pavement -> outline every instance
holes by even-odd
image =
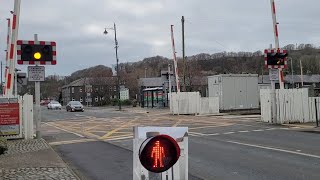
[[[79,179],[66,164],[48,144],[45,140],[41,139],[39,140],[33,139],[35,140],[12,140],[8,141],[8,151],[4,155],[0,155],[0,180],[11,180],[15,179],[32,180],[44,179],[49,180],[59,180],[63,179],[68,180],[75,180]]]
[[[173,116],[166,110],[131,108],[120,112],[113,108],[97,108],[87,109],[83,112],[50,111],[43,109],[42,116],[44,121],[42,127],[44,137],[63,159],[81,179],[132,179],[132,127],[137,126],[157,126],[180,127],[185,126],[189,127],[189,179],[205,180],[210,179],[262,179],[266,180],[281,179],[288,180],[297,179],[320,180],[320,148],[319,133],[310,133],[307,127],[273,125],[260,122],[260,115],[241,115],[205,116]]]

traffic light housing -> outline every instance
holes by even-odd
[[[171,137],[167,135],[157,135],[157,136],[149,138],[144,141],[140,147],[139,152],[139,158],[142,165],[149,171],[156,173],[160,173],[166,171],[172,167],[178,160],[180,156],[180,148],[177,142]]]
[[[24,44],[22,45],[21,46],[21,60],[26,61],[51,61],[53,60],[52,56],[53,56],[52,46],[50,45],[34,45]]]
[[[26,41],[18,40],[17,43],[17,56],[18,64],[28,64],[51,65],[55,65],[56,63],[56,43],[54,42],[40,41],[34,42],[36,41]]]
[[[287,60],[288,52],[287,54],[286,50],[276,50],[278,51],[270,50],[265,50],[265,64],[267,68],[286,68],[287,64]]]

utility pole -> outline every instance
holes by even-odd
[[[185,52],[185,39],[184,30],[184,26],[185,20],[183,15],[181,20],[182,24],[182,48],[183,64],[183,82],[184,88],[183,86],[183,91],[186,92],[186,67]]]
[[[300,63],[301,77],[301,82],[302,88],[304,86],[303,77],[303,72],[302,61],[300,59]]]

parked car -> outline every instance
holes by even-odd
[[[78,101],[70,101],[66,106],[66,110],[69,111],[82,111],[83,113],[84,109],[84,106]]]
[[[61,104],[59,102],[55,101],[50,101],[52,102],[48,103],[47,108],[50,109],[57,109],[61,110],[62,108]]]
[[[48,100],[41,100],[40,103],[41,106],[46,106],[51,102]]]

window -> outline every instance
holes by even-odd
[[[99,90],[99,88],[96,88],[96,92],[100,91]]]
[[[100,90],[103,91],[104,89],[104,87],[100,87]]]
[[[83,102],[83,97],[80,97],[80,102]]]
[[[74,87],[72,87],[71,90],[72,93],[74,93]]]
[[[114,91],[118,90],[117,89],[116,85],[115,87],[114,85]]]
[[[109,91],[112,91],[114,89],[111,87],[110,86]]]
[[[82,92],[82,88],[80,86],[79,92],[81,93]]]
[[[99,98],[98,100],[98,97],[95,97],[95,101],[98,102]]]

